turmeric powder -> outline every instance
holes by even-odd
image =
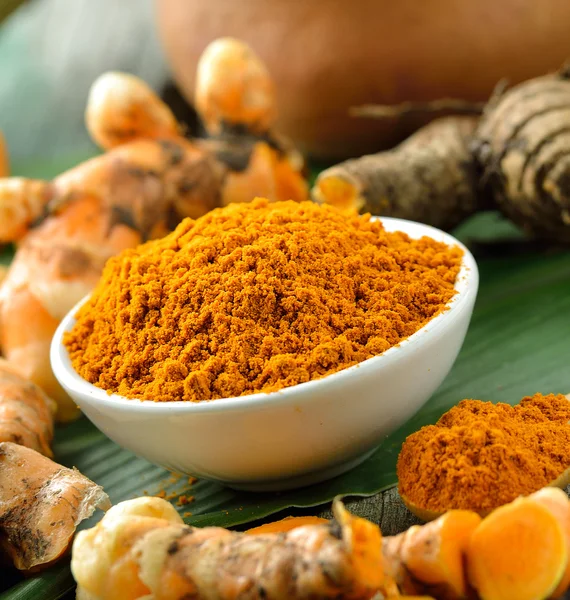
[[[528,495],[551,483],[570,467],[570,403],[564,395],[536,395],[522,399],[518,406],[465,399],[449,411],[434,425],[424,427],[407,438],[399,456],[397,470],[400,494],[410,503],[424,510],[442,512],[451,509],[468,509],[484,514],[513,500],[520,495]]]
[[[108,261],[101,280],[90,299],[78,311],[74,328],[64,338],[75,370],[88,381],[108,391],[128,397],[162,401],[198,401],[273,391],[328,375],[379,354],[411,335],[444,309],[455,293],[454,284],[461,265],[463,251],[428,238],[413,239],[401,232],[387,232],[379,221],[371,221],[370,216],[344,215],[334,207],[292,201],[272,203],[260,198],[249,204],[236,204],[215,210],[196,220],[185,219],[171,235],[128,250]]]

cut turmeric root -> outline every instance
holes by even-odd
[[[131,600],[146,598],[159,600],[264,598],[270,600],[305,598],[341,598],[348,600],[371,598],[421,600],[537,600],[561,597],[568,589],[570,534],[570,500],[559,488],[546,488],[497,509],[484,519],[472,511],[454,510],[423,526],[415,526],[397,536],[382,538],[378,526],[350,514],[337,499],[333,505],[334,520],[324,523],[317,517],[290,518],[265,525],[242,534],[217,528],[195,529],[183,525],[180,517],[169,503],[154,497],[124,502],[111,509],[96,528],[78,534],[73,548],[72,571],[79,585],[78,600]]]
[[[53,414],[55,410],[55,403],[44,394],[40,388],[26,379],[4,360],[0,359],[0,442],[11,442],[25,446],[49,457],[53,456],[50,446],[53,436]]]
[[[452,600],[537,600],[562,597],[570,586],[570,502],[567,495],[558,488],[548,487],[497,509],[484,519],[474,512],[461,510],[451,510],[426,525],[412,527],[402,534],[382,538],[382,583],[379,589],[380,597],[386,600],[393,598]],[[317,517],[302,517],[282,520],[262,526],[268,534],[276,535],[304,519],[312,519]]]
[[[411,594],[419,594],[427,592],[438,598],[465,598],[467,594],[467,583],[464,572],[464,559],[466,550],[472,535],[481,522],[481,518],[474,512],[458,510],[450,511],[438,519],[423,526],[414,526],[398,536],[383,538],[383,548],[386,571],[395,581],[401,591]]]
[[[478,598],[482,600],[537,600],[560,597],[567,591],[570,581],[569,566],[570,532],[570,503],[566,494],[558,488],[545,488],[527,497],[521,498],[494,511],[482,520],[478,515],[469,511],[449,511],[438,519],[423,526],[414,526],[399,536],[383,538],[384,552],[384,567],[387,575],[393,578],[401,592],[412,594],[428,593],[439,600]]]
[[[562,527],[566,538],[567,546],[570,552],[570,504],[565,493],[560,493],[560,490],[553,487],[547,487],[533,494],[529,499],[547,508]],[[569,556],[564,573],[556,588],[551,595],[552,598],[561,598],[570,586],[570,556]]]
[[[0,446],[0,547],[17,569],[29,571],[45,567],[57,559],[67,551],[78,524],[92,514],[97,507],[104,509],[109,507],[108,498],[101,488],[75,470],[64,468],[30,448],[4,441]]]
[[[302,526],[311,525],[325,524],[329,522],[327,519],[311,516],[302,516],[300,517],[287,517],[281,520],[267,523],[247,530],[245,533],[252,535],[274,533],[286,532]]]
[[[380,588],[383,578],[381,563],[381,536],[378,528],[371,523],[344,513],[342,505],[335,504],[335,523],[304,526],[279,534],[246,535],[212,527],[197,529],[185,526],[170,504],[158,498],[149,497],[124,502],[112,508],[94,529],[78,533],[73,545],[72,572],[78,584],[78,598],[86,600],[133,600],[137,598],[153,598],[162,600],[205,599],[265,599],[270,600],[325,599],[365,600],[373,597]]]
[[[510,504],[497,509],[486,518],[472,535],[467,551],[467,566],[468,578],[482,600],[539,600],[551,597],[565,573],[568,563],[568,544],[565,529],[548,507],[528,497],[516,500]]]
[[[151,138],[155,139],[176,137],[180,135],[180,127],[171,111],[144,82],[134,76],[118,72],[107,72],[98,78],[90,89],[85,118],[87,129],[92,139],[105,151],[140,138]]]
[[[264,64],[246,44],[234,38],[221,38],[211,43],[202,54],[197,67],[197,80],[195,94],[195,105],[207,128],[214,135],[221,134],[225,128],[245,128],[252,133],[265,133],[272,127],[277,114],[274,84]]]
[[[9,172],[9,165],[8,154],[4,137],[0,131],[0,177],[4,177],[8,176]]]

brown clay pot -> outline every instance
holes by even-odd
[[[191,102],[197,61],[206,45],[219,36],[233,36],[248,42],[267,64],[277,84],[280,116],[279,128],[295,140],[302,150],[322,158],[332,159],[363,154],[393,145],[426,119],[425,115],[410,115],[386,121],[358,120],[348,115],[349,108],[367,103],[390,104],[408,100],[421,101],[449,97],[478,101],[486,100],[499,79],[506,77],[513,83],[556,69],[570,56],[570,2],[566,0],[434,0],[427,2],[407,0],[156,0],[157,19],[163,44],[175,77],[184,94]]]

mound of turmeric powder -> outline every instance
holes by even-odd
[[[441,512],[451,509],[466,509],[484,513],[510,502],[519,496],[531,494],[557,479],[570,465],[570,402],[564,395],[536,395],[524,398],[515,407],[502,403],[495,404],[478,400],[464,400],[441,417],[437,424],[424,427],[407,437],[399,456],[397,470],[400,494],[420,509]]]
[[[269,202],[260,198],[248,204],[235,204],[211,212],[196,220],[185,219],[169,236],[126,251],[109,261],[91,299],[78,311],[75,328],[64,337],[74,367],[86,380],[104,389],[131,398],[197,401],[273,391],[330,374],[379,354],[412,334],[443,310],[455,293],[454,285],[462,260],[462,250],[427,238],[413,240],[401,232],[387,233],[380,222],[371,221],[369,216],[346,216],[332,207],[305,202]]]

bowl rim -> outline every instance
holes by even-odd
[[[88,396],[91,404],[97,403],[124,411],[147,412],[157,415],[163,414],[216,412],[259,408],[268,404],[273,405],[287,403],[309,397],[312,390],[343,382],[347,378],[353,377],[356,371],[385,369],[410,348],[423,342],[427,334],[437,335],[449,328],[459,313],[468,308],[474,301],[478,291],[479,275],[476,261],[466,246],[450,234],[434,227],[412,221],[390,217],[372,217],[372,220],[379,220],[391,231],[402,231],[414,238],[428,236],[452,246],[459,246],[463,251],[463,260],[454,286],[457,292],[447,305],[447,309],[437,315],[413,334],[381,354],[326,376],[267,393],[263,392],[241,396],[194,402],[180,400],[176,401],[161,402],[145,399],[129,399],[117,394],[110,394],[83,379],[73,368],[66,348],[63,343],[63,334],[75,325],[75,315],[80,306],[88,300],[90,293],[77,303],[64,317],[53,336],[50,349],[50,361],[55,376],[63,387],[82,397]]]

